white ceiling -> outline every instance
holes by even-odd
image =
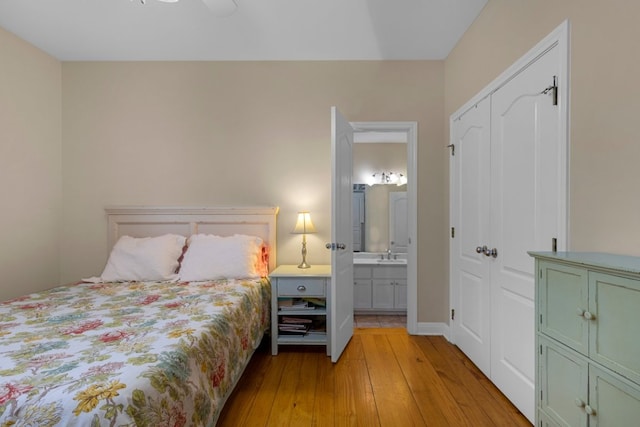
[[[201,0],[182,0],[174,4],[148,0],[143,5],[140,0],[0,0],[0,26],[62,61],[89,60],[394,60],[444,59],[480,12],[488,0],[236,0],[237,10],[230,16],[220,17],[210,11]]]

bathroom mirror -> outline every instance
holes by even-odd
[[[397,177],[401,174],[406,178],[406,142],[362,142],[358,141],[353,147],[353,174],[354,190],[353,194],[354,242],[354,251],[363,252],[385,252],[390,249],[394,253],[406,252],[406,226],[407,222],[406,205],[406,184],[399,185],[391,180],[381,180],[381,175],[393,173]],[[368,185],[373,174],[377,176],[376,183]]]

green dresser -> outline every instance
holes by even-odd
[[[536,426],[588,426],[613,427],[640,426],[640,257],[635,257],[598,253],[560,252],[529,252],[536,259],[536,407]]]

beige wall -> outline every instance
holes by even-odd
[[[353,175],[354,183],[366,183],[373,173],[377,173],[379,178],[379,173],[383,172],[387,173],[392,172],[397,174],[400,173],[407,176],[407,143],[357,143],[353,145]]]
[[[2,205],[0,212],[0,234],[2,238],[2,248],[0,252],[0,301],[57,284],[60,276],[58,259],[61,214],[61,63],[0,28],[0,198]]]
[[[328,263],[329,256],[322,244],[329,239],[329,107],[336,104],[351,121],[399,120],[419,122],[418,164],[419,280],[418,321],[443,323],[448,317],[448,151],[448,116],[567,18],[571,20],[571,77],[570,244],[572,249],[608,251],[640,255],[640,198],[634,196],[640,178],[638,133],[631,124],[640,112],[639,56],[638,51],[640,3],[634,1],[558,0],[491,0],[445,61],[375,62],[73,63],[59,63],[5,32],[0,31],[0,88],[3,196],[6,208],[0,212],[0,223],[11,249],[0,254],[0,265],[8,285],[0,287],[1,297],[25,292],[13,284],[43,286],[58,274],[55,251],[61,241],[61,282],[99,273],[107,256],[104,205],[115,204],[192,205],[279,205],[279,263],[298,263],[300,238],[289,234],[297,209],[311,209],[319,233],[309,237],[309,262]],[[60,169],[60,113],[62,117],[62,173]],[[61,187],[63,222],[59,228]]]
[[[491,0],[445,61],[446,119],[461,106],[567,18],[571,22],[570,180],[570,249],[584,251],[607,251],[640,256],[640,198],[637,194],[640,181],[640,133],[634,124],[640,114],[640,52],[638,45],[640,30],[637,20],[640,15],[640,2],[633,0],[614,0],[605,2],[598,0]],[[441,159],[446,166],[448,161],[443,153]],[[448,183],[443,189],[448,193]]]
[[[417,121],[419,125],[418,157],[419,227],[419,321],[434,321],[447,313],[447,294],[444,238],[436,239],[446,225],[442,191],[446,178],[442,156],[444,136],[444,61],[356,62],[275,62],[63,63],[63,185],[64,189],[62,275],[64,281],[101,273],[107,254],[104,205],[280,205],[278,221],[278,263],[299,263],[301,238],[291,234],[297,210],[310,210],[318,233],[308,237],[308,260],[311,264],[328,263],[330,254],[323,246],[330,238],[330,106],[335,104],[350,121]]]

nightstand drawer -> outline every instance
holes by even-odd
[[[308,296],[325,297],[325,279],[321,278],[278,278],[277,291],[277,296]]]

